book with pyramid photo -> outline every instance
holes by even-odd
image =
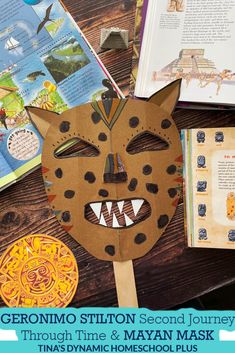
[[[235,24],[233,20],[235,13],[235,3],[231,3],[229,7],[221,1],[219,14],[218,9],[213,3],[205,5],[202,0],[149,0],[148,4],[137,77],[135,88],[135,95],[139,97],[148,97],[176,79],[182,79],[180,102],[211,105],[231,106],[235,105],[235,57],[234,52]]]

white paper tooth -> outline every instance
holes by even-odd
[[[119,209],[119,212],[122,213],[124,204],[124,201],[120,201],[118,202],[117,203]]]
[[[98,219],[100,218],[100,216],[102,204],[101,202],[97,203],[91,203],[90,206],[93,211]]]
[[[109,215],[110,215],[112,206],[112,202],[106,202],[106,206],[108,210]]]
[[[132,205],[135,216],[136,216],[142,206],[144,202],[144,200],[142,199],[137,199],[135,200],[131,200]]]
[[[125,220],[126,224],[126,226],[132,225],[134,222],[124,213]]]
[[[106,222],[102,213],[100,219],[99,223],[100,225],[107,226]]]
[[[121,227],[119,224],[117,219],[114,213],[113,214],[113,221],[112,226],[113,228],[116,227],[114,228]]]

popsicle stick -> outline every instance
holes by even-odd
[[[133,263],[132,260],[128,260],[130,261],[120,262],[113,262],[114,271],[116,286],[118,301],[119,307],[129,307],[138,308],[138,302],[136,289],[135,278],[133,267]]]

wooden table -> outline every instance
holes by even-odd
[[[235,252],[226,250],[190,249],[186,247],[184,238],[183,205],[181,200],[174,217],[163,236],[150,252],[144,257],[134,261],[139,302],[139,306],[155,309],[166,309],[235,281]],[[117,306],[117,302],[112,263],[98,260],[90,255],[64,231],[50,210],[45,191],[40,170],[39,169],[21,181],[0,193],[0,254],[15,240],[31,233],[45,233],[56,236],[67,244],[73,251],[77,259],[80,272],[80,281],[78,289],[71,306]],[[135,5],[135,0],[64,0],[65,4],[116,81],[127,95],[128,87],[131,63]],[[177,110],[173,115],[178,128],[231,126],[235,126],[235,113],[230,111],[217,111]],[[117,26],[130,30],[130,44],[128,50],[118,51],[110,50],[102,51],[99,46],[100,28]],[[2,307],[4,301],[0,301]]]

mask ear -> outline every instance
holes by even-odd
[[[174,110],[177,103],[180,95],[181,79],[174,81],[156,93],[151,96],[148,100],[148,102],[155,104],[159,106],[166,111],[171,115]]]
[[[39,108],[29,106],[24,108],[26,109],[26,110],[33,123],[40,133],[43,138],[45,138],[48,130],[53,121],[60,114]]]

